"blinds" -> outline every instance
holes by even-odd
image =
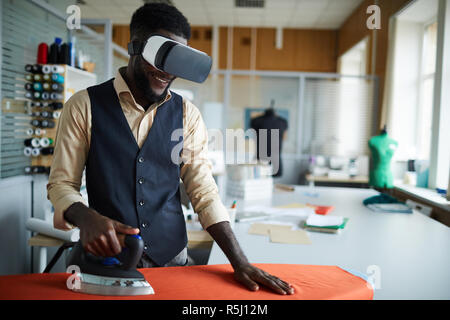
[[[330,156],[355,156],[368,154],[368,141],[373,133],[376,120],[374,114],[375,110],[375,81],[361,78],[318,79],[306,78],[305,83],[303,129],[303,153]]]

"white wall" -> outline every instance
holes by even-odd
[[[25,176],[19,176],[0,180],[0,233],[1,237],[0,246],[0,275],[26,273],[31,272],[31,251],[27,243],[31,233],[25,229],[25,222],[31,217],[32,207],[32,181],[31,177]]]

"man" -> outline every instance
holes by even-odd
[[[285,138],[288,127],[287,120],[276,115],[274,108],[274,100],[272,100],[270,108],[267,109],[264,114],[251,120],[250,127],[256,131],[257,143],[257,159],[272,159],[272,163],[274,171],[273,177],[282,177],[282,166],[281,157],[282,143]],[[278,130],[278,141],[272,141],[272,130]],[[263,141],[266,140],[266,145],[260,146],[261,135],[265,135]],[[261,147],[266,148],[266,150],[261,150]],[[278,145],[272,145],[273,142]],[[273,163],[277,160],[277,164]]]
[[[194,105],[180,96],[168,90],[175,77],[155,68],[145,61],[141,55],[132,55],[127,67],[119,69],[114,79],[75,94],[65,105],[58,127],[54,157],[48,187],[48,195],[55,208],[54,224],[57,229],[68,229],[74,226],[80,227],[80,239],[86,251],[98,256],[114,256],[122,251],[124,234],[140,234],[146,243],[139,267],[187,265],[186,229],[180,203],[179,178],[183,180],[187,192],[202,225],[222,249],[233,267],[235,279],[251,290],[258,290],[260,284],[265,286],[280,294],[293,294],[293,288],[287,283],[249,264],[236,239],[230,226],[228,214],[220,199],[207,158],[207,132],[199,111]],[[131,41],[146,41],[150,35],[157,33],[185,45],[190,37],[190,27],[186,19],[174,6],[153,3],[142,6],[133,15],[130,27]],[[172,141],[171,134],[181,127],[183,131],[181,159],[190,158],[179,166],[172,161],[171,152],[180,141]],[[86,167],[86,183],[90,207],[85,205],[79,192],[83,168]]]

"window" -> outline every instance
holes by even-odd
[[[417,113],[416,132],[416,154],[415,158],[422,160],[429,160],[432,128],[433,101],[434,89],[434,83],[436,63],[437,30],[437,23],[435,22],[425,26],[423,36],[422,64],[419,88],[419,101]]]
[[[395,23],[395,34],[391,43],[394,47],[392,54],[393,60],[391,65],[390,76],[387,80],[388,92],[388,116],[387,129],[391,137],[399,143],[395,156],[396,161],[405,161],[412,159],[429,161],[432,130],[434,83],[436,60],[437,22],[430,23],[418,22],[399,18]]]

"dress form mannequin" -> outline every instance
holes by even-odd
[[[386,130],[386,125],[379,135],[372,137],[369,141],[369,147],[372,153],[373,167],[370,173],[370,180],[369,184],[376,188],[388,189],[393,188],[393,176],[391,170],[390,163],[393,156],[398,145],[398,143],[394,140],[389,137]]]

